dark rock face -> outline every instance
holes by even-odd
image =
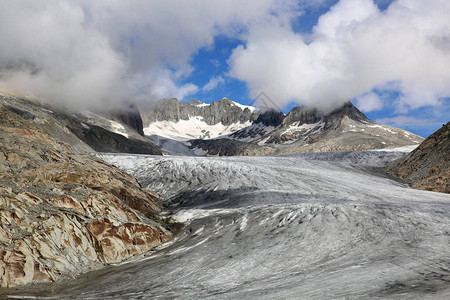
[[[439,192],[450,193],[450,122],[449,122],[430,136],[424,141],[415,150],[405,157],[395,161],[386,167],[387,173],[404,180],[414,188]]]
[[[266,126],[278,126],[282,124],[284,119],[285,119],[285,115],[281,112],[280,112],[273,110],[267,110],[259,115],[257,119],[256,119],[254,123],[257,124],[261,123],[262,124]]]
[[[244,156],[261,155],[261,148],[257,145],[236,140],[228,139],[216,139],[214,140],[194,140],[190,141],[192,148],[202,149],[208,152],[208,155],[231,156]],[[265,155],[273,154],[275,151],[272,149],[267,148]]]
[[[144,136],[143,127],[143,123],[139,110],[136,105],[131,103],[125,109],[121,111],[117,111],[113,112],[110,114],[112,118],[113,119],[120,122],[121,123],[128,126],[133,129],[142,136]]]
[[[287,126],[292,124],[296,122],[299,122],[299,124],[313,124],[318,122],[323,118],[323,114],[319,112],[316,108],[303,106],[299,106],[301,107],[294,107],[286,116],[283,121],[283,125]]]
[[[204,103],[197,100],[193,100],[188,103],[179,103],[177,99],[165,99],[157,102],[151,110],[142,113],[142,118],[145,126],[153,122],[160,121],[178,122],[180,120],[189,120],[189,117],[196,116],[202,117],[204,122],[210,125],[221,123],[226,126],[235,123],[244,123],[248,121],[255,121],[259,115],[259,113],[253,113],[249,108],[242,109],[238,106],[234,104],[231,100],[225,98],[221,100],[214,102],[209,105],[203,105]]]
[[[142,119],[145,125],[157,121],[163,121],[178,122],[180,119],[180,106],[178,100],[174,98],[169,99],[165,99],[158,102],[153,106],[151,110],[142,112]]]
[[[81,140],[91,147],[94,150],[98,152],[127,153],[143,154],[162,155],[161,150],[154,144],[150,141],[143,139],[126,138],[125,136],[111,132],[99,126],[94,125],[90,125],[86,129],[76,118],[66,117],[68,118],[61,117],[60,120],[64,120],[68,129],[73,133]]]

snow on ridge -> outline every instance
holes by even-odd
[[[228,100],[232,102],[232,104],[242,109],[242,110],[246,110],[244,109],[247,108],[252,112],[254,112],[257,108],[253,106],[247,105],[243,105],[237,102],[231,100],[225,97],[220,100]],[[206,103],[205,103],[202,103],[198,104],[191,104],[197,107],[207,107],[211,105]]]
[[[243,105],[234,101],[230,100],[234,105],[242,109],[242,110],[246,110],[244,109],[247,108],[252,112],[254,112],[256,109],[256,107],[247,105]]]
[[[234,123],[227,126],[220,122],[214,125],[209,125],[203,121],[203,118],[199,116],[192,116],[187,120],[179,120],[178,122],[162,121],[154,122],[144,129],[145,135],[156,135],[167,138],[180,141],[185,141],[193,139],[212,139],[226,136],[241,129],[251,125],[250,121],[243,123]]]
[[[202,103],[200,104],[193,104],[194,106],[199,107],[206,107],[211,105],[206,103]]]
[[[300,121],[299,121],[291,124],[285,131],[280,134],[282,135],[294,131],[298,131],[305,130],[305,133],[312,131],[311,133],[319,130],[323,128],[325,124],[323,123],[325,122],[319,121],[320,122],[310,124],[304,123],[300,125]],[[313,129],[318,128],[315,130]]]

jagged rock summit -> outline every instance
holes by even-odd
[[[176,154],[181,149],[184,154],[190,151],[196,155],[257,155],[292,154],[310,152],[343,151],[368,150],[418,144],[424,139],[407,131],[376,123],[370,120],[349,101],[331,113],[325,114],[316,108],[303,106],[295,107],[287,114],[272,110],[259,110],[254,107],[241,105],[228,99],[224,99],[208,104],[195,100],[185,103],[180,103],[175,99],[168,99],[160,101],[149,111],[143,113],[144,133],[167,152]]]
[[[445,193],[450,193],[450,122],[446,123],[440,129],[431,135],[421,144],[416,149],[406,156],[398,160],[393,162],[386,167],[387,173],[404,180],[414,188]]]
[[[167,121],[170,122],[178,122],[181,120],[189,121],[192,117],[201,117],[203,122],[204,122],[208,125],[215,125],[219,123],[223,124],[225,126],[238,123],[244,123],[248,121],[254,121],[258,117],[259,113],[255,113],[255,108],[250,106],[244,106],[225,98],[210,104],[206,104],[198,100],[192,100],[187,103],[180,103],[177,99],[173,98],[171,99],[167,99],[157,102],[152,109],[144,113],[143,114],[143,118],[144,124],[151,124],[155,122]]]

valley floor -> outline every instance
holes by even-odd
[[[16,291],[16,295],[26,295],[58,299],[156,299],[161,298],[212,299],[219,298],[242,299],[357,299],[378,298],[401,299],[450,299],[450,195],[416,190],[385,176],[379,167],[405,154],[400,152],[367,151],[360,152],[324,153],[274,157],[168,157],[101,154],[101,158],[134,175],[143,186],[159,193],[172,217],[187,224],[177,238],[155,253],[135,261],[83,275],[74,281],[41,287],[37,286]]]

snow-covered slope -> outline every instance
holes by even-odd
[[[310,154],[276,157],[167,157],[128,155],[102,155],[103,159],[136,176],[142,185],[158,192],[175,220],[188,223],[176,240],[148,258],[87,275],[74,282],[60,285],[51,296],[62,298],[69,294],[72,299],[119,298],[135,299],[146,298],[210,299],[449,299],[450,295],[450,195],[411,189],[404,185],[387,177],[374,167],[383,165],[405,154],[400,152],[366,151]],[[46,290],[41,293],[50,296]]]
[[[239,130],[247,127],[251,125],[250,121],[243,123],[233,123],[228,125],[224,125],[220,122],[216,124],[210,125],[205,122],[201,116],[192,116],[187,120],[179,120],[178,122],[166,121],[160,121],[154,122],[144,128],[145,135],[156,135],[180,141],[185,141],[193,139],[210,139],[227,136]]]

